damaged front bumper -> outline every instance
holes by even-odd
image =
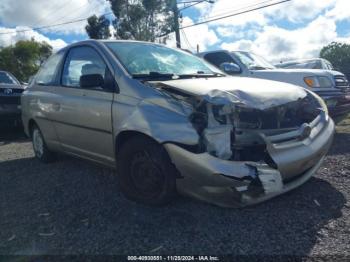
[[[277,135],[269,135],[262,133],[261,135],[266,143],[266,148],[268,153],[276,166],[270,165],[262,161],[258,162],[224,160],[213,156],[208,153],[202,153],[198,154],[190,152],[180,146],[170,143],[165,143],[164,145],[172,161],[180,173],[182,178],[177,179],[177,186],[179,193],[189,195],[210,203],[225,207],[237,207],[256,204],[291,190],[299,186],[308,180],[319,168],[332,142],[334,133],[334,122],[323,112],[313,121],[309,124],[306,133],[304,125],[298,130],[292,131]]]

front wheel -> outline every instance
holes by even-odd
[[[39,128],[35,125],[32,130],[32,140],[33,148],[36,158],[45,163],[52,162],[54,158],[54,156],[53,154],[47,147],[42,134]]]
[[[127,198],[144,204],[156,206],[163,205],[169,203],[176,194],[176,170],[171,162],[167,153],[163,147],[154,141],[150,139],[142,137],[138,137],[124,143],[124,144],[118,152],[117,171],[119,178],[120,189]]]

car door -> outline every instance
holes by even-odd
[[[43,65],[40,70],[34,78],[28,89],[28,92],[25,91],[22,97],[22,119],[27,133],[29,134],[30,130],[28,130],[29,124],[29,120],[33,118],[40,129],[44,137],[46,143],[51,149],[56,150],[60,149],[58,138],[53,125],[52,118],[57,109],[57,96],[54,92],[59,84],[59,69],[64,57],[64,52],[58,52],[50,57]]]
[[[61,85],[56,92],[60,97],[58,104],[59,109],[55,115],[54,124],[61,145],[64,151],[76,155],[107,164],[114,164],[114,152],[112,132],[112,121],[111,110],[114,93],[114,78],[111,72],[103,58],[95,48],[91,46],[77,46],[70,49],[66,56],[61,75]],[[104,83],[100,86],[85,88],[81,85],[80,78],[87,75],[101,75]]]

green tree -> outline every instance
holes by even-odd
[[[165,35],[174,29],[174,22],[172,8],[176,1],[172,0],[106,0],[110,2],[111,8],[114,14],[115,18],[112,22],[115,31],[114,37],[118,39],[129,39],[146,41],[150,41],[154,42],[158,36]],[[98,30],[100,28],[94,27]],[[91,36],[88,31],[89,36]]]
[[[38,52],[38,61],[41,66],[45,61],[46,61],[49,56],[51,56],[53,50],[52,46],[47,43],[43,41],[44,42],[39,43]]]
[[[87,33],[91,39],[106,39],[110,37],[111,35],[109,27],[110,25],[110,21],[104,16],[97,17],[95,14],[87,19],[88,24],[85,28]]]
[[[335,69],[343,73],[347,76],[348,79],[350,79],[350,45],[344,43],[332,42],[332,43],[322,48],[320,52],[320,57],[326,59],[331,62]]]
[[[0,70],[8,71],[15,75],[20,81],[28,81],[29,77],[35,74],[38,70],[40,66],[52,53],[52,47],[45,42],[38,42],[33,39],[31,40],[27,40],[19,41],[14,45],[8,46],[0,49]]]

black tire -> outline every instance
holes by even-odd
[[[53,162],[55,158],[54,153],[53,153],[49,150],[46,144],[43,136],[42,133],[37,125],[33,125],[31,132],[32,143],[35,156],[38,159],[42,162],[47,163]]]
[[[121,191],[127,198],[143,204],[154,206],[160,206],[169,203],[176,195],[176,170],[171,162],[167,153],[163,147],[151,139],[144,137],[137,137],[131,139],[123,144],[119,151],[117,158],[117,171],[119,179],[119,186]]]

